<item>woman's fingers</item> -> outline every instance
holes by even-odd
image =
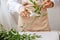
[[[25,7],[33,7],[33,5],[28,5]]]
[[[52,0],[46,0],[46,2],[50,2]]]
[[[26,17],[30,17],[28,16],[30,15],[28,11],[25,11],[25,12]]]
[[[23,12],[21,12],[20,15],[22,18],[24,16]]]
[[[25,12],[20,13],[20,16],[23,17],[29,17],[30,14],[28,12],[24,11]]]

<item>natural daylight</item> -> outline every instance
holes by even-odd
[[[0,0],[0,40],[60,40],[60,0]]]

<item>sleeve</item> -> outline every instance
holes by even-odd
[[[8,2],[7,2],[10,12],[18,12],[18,14],[21,10],[23,6],[23,5],[14,0],[8,0]]]
[[[50,1],[54,2],[54,6],[60,6],[60,0],[52,0]]]

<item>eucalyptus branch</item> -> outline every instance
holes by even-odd
[[[31,0],[30,1],[34,6],[33,5],[34,11],[34,12],[40,15],[43,14],[41,12],[43,5],[38,5],[35,1]]]

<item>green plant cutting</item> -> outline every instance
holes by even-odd
[[[28,34],[22,33],[24,34],[19,34],[19,32],[15,31],[17,30],[12,29],[9,31],[7,31],[3,28],[4,29],[0,31],[0,40],[35,40],[37,38],[41,38],[41,34],[40,36],[33,34]],[[4,27],[2,26],[4,25],[0,24],[0,27]]]
[[[45,15],[41,13],[42,9],[42,8],[44,4],[40,4],[39,6],[36,2],[37,1],[29,0],[33,5],[34,10],[33,8],[34,12],[34,13],[38,14],[39,16],[43,15],[41,16]],[[44,1],[45,1],[46,0],[44,0]]]
[[[11,29],[11,30],[7,32],[5,31],[0,31],[0,40],[35,40],[36,38],[40,38],[42,36],[38,36],[34,34],[33,35],[29,34],[28,35],[26,34],[19,34],[19,32],[14,31],[16,30]]]

